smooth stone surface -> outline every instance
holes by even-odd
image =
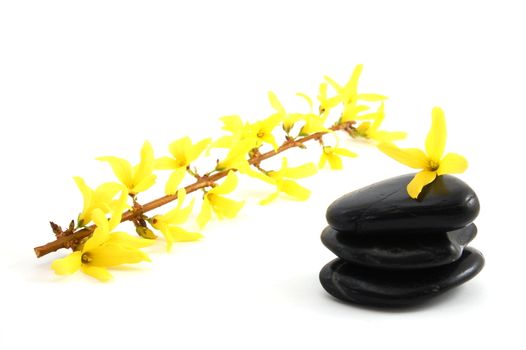
[[[340,231],[351,231],[356,234],[386,232],[396,233],[397,231],[432,232],[439,232],[450,231],[464,227],[473,221],[479,213],[479,201],[474,191],[463,181],[453,176],[447,175],[441,176],[432,183],[425,187],[417,200],[411,199],[407,193],[406,187],[415,174],[409,174],[382,181],[352,192],[338,199],[329,206],[326,216],[329,225]]]
[[[320,280],[322,285],[329,294],[344,301],[360,304],[384,307],[404,307],[417,305],[443,293],[469,280],[479,273],[484,265],[484,259],[481,253],[472,248],[468,247],[464,251],[460,259],[448,265],[428,269],[395,271],[379,270],[353,264],[338,258],[325,265],[320,272]]]
[[[463,228],[453,231],[427,235],[420,233],[395,236],[389,233],[384,236],[376,235],[353,235],[346,232],[340,232],[329,226],[321,233],[321,239],[324,245],[336,255],[344,260],[365,266],[387,269],[416,269],[434,267],[452,263],[461,257],[464,248],[476,235],[477,229],[474,223]]]

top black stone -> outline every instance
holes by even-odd
[[[440,232],[454,230],[466,226],[474,220],[479,212],[479,201],[474,191],[463,181],[453,176],[447,175],[440,176],[432,183],[424,188],[417,200],[410,198],[406,189],[407,184],[412,180],[414,174],[408,174],[379,182],[347,194],[333,202],[329,207],[326,215],[329,225],[339,231],[351,231],[358,234],[381,232],[390,232],[394,234],[400,231],[406,232],[415,231]]]

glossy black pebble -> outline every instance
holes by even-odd
[[[395,234],[400,231],[405,232],[409,230],[429,233],[432,232],[449,231],[464,227],[473,221],[479,212],[479,201],[474,191],[463,181],[453,176],[447,175],[441,176],[432,183],[425,187],[417,200],[411,199],[407,193],[406,187],[415,174],[409,174],[386,180],[352,192],[338,199],[329,206],[326,215],[329,225],[340,231],[351,231],[357,234],[367,233],[388,232]]]
[[[384,307],[397,307],[412,306],[424,302],[449,290],[471,279],[480,272],[484,264],[484,259],[481,253],[474,249],[468,247],[464,251],[460,259],[448,265],[427,269],[410,271],[406,270],[398,271],[379,270],[360,266],[347,262],[338,258],[325,265],[320,272],[320,280],[322,285],[328,293],[341,300],[353,303]]]
[[[463,228],[453,231],[428,235],[419,233],[396,236],[389,234],[384,236],[374,235],[354,235],[347,232],[339,232],[329,226],[322,232],[321,239],[325,246],[340,258],[360,265],[386,269],[414,269],[434,267],[447,264],[459,259],[465,246],[476,236],[477,228],[473,223]]]

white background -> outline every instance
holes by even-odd
[[[526,60],[523,50],[526,27],[521,1],[238,1],[19,1],[0,1],[0,148],[1,152],[0,343],[2,349],[176,348],[181,349],[358,348],[442,349],[452,347],[524,348],[525,283],[524,278],[524,213],[523,136]],[[314,95],[325,73],[344,83],[356,63],[365,63],[360,91],[388,94],[385,129],[409,130],[410,138],[401,145],[422,146],[433,105],[443,106],[448,120],[448,149],[465,155],[471,161],[469,171],[460,176],[476,190],[483,206],[478,220],[479,234],[472,245],[485,253],[486,267],[473,281],[425,306],[403,311],[381,311],[346,305],[328,296],[318,283],[318,270],[334,256],[319,241],[326,205],[348,191],[410,170],[362,145],[348,145],[361,154],[340,172],[323,172],[301,183],[313,190],[312,198],[306,203],[280,201],[269,207],[258,207],[257,202],[270,188],[243,185],[235,196],[249,198],[238,219],[211,223],[201,243],[178,245],[167,255],[161,243],[152,250],[153,263],[114,272],[115,281],[103,285],[79,273],[63,279],[54,275],[48,265],[64,251],[37,260],[31,249],[52,239],[47,220],[63,223],[76,216],[83,203],[71,177],[82,174],[91,185],[113,179],[109,169],[93,159],[101,155],[118,155],[135,160],[144,138],[151,141],[160,155],[171,140],[188,134],[195,138],[220,135],[218,117],[236,112],[251,121],[270,114],[265,92],[273,88],[287,106],[303,107],[293,95],[299,90]],[[314,148],[308,154],[316,160],[320,152]]]

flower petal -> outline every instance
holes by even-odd
[[[309,112],[312,113],[313,111],[313,102],[311,98],[307,95],[303,93],[296,93],[296,96],[303,98],[308,104],[309,106]]]
[[[200,239],[204,236],[203,235],[197,232],[190,232],[176,226],[169,227],[172,232],[172,236],[174,241],[179,242],[186,242],[195,241]]]
[[[79,217],[79,221],[82,220],[84,224],[88,224],[91,218],[90,208],[94,194],[93,190],[87,186],[85,182],[81,177],[75,176],[73,178],[78,188],[81,192],[83,199],[83,210]]]
[[[201,228],[202,228],[210,221],[212,214],[212,209],[207,195],[206,194],[202,204],[201,210],[196,220]]]
[[[446,141],[447,136],[446,125],[444,114],[441,108],[435,107],[432,111],[432,124],[426,139],[425,145],[428,156],[435,161],[439,161],[442,157],[444,152]]]
[[[97,279],[102,282],[106,282],[112,279],[113,276],[108,272],[106,268],[87,265],[82,265],[82,272],[93,277]]]
[[[194,145],[192,146],[190,154],[188,156],[188,163],[192,162],[198,158],[207,147],[211,144],[212,140],[211,138],[207,138],[198,142]]]
[[[94,209],[92,216],[94,222],[97,227],[92,235],[84,244],[82,251],[84,252],[88,252],[95,248],[99,246],[108,240],[109,236],[109,223],[106,217],[103,212],[99,209]]]
[[[209,193],[220,195],[231,193],[233,191],[234,191],[238,184],[238,179],[234,171],[229,171],[225,179],[222,183],[215,187],[210,190]]]
[[[244,204],[244,202],[237,201],[221,196],[212,193],[209,197],[210,203],[214,211],[219,218],[228,218],[230,219],[235,217]]]
[[[462,156],[458,154],[454,153],[449,153],[440,161],[440,165],[437,171],[438,175],[449,174],[454,174],[463,173],[467,169],[468,165],[468,161]]]
[[[155,160],[153,148],[149,142],[145,141],[141,149],[141,158],[139,164],[137,165],[135,173],[133,178],[134,188],[135,193],[143,191],[153,185],[153,183],[146,187],[146,184],[148,184],[153,180],[151,180],[155,164]],[[138,185],[144,183],[140,186]]]
[[[360,64],[356,65],[354,70],[349,80],[345,86],[344,89],[344,94],[345,98],[344,102],[349,102],[353,101],[353,103],[356,99],[358,84],[359,78],[362,72],[363,68],[363,64]]]
[[[370,138],[379,142],[384,142],[386,143],[390,142],[404,139],[408,136],[406,132],[401,132],[379,131],[375,131],[369,135]]]
[[[414,148],[408,148],[402,149],[398,147],[391,143],[379,143],[378,148],[385,154],[403,164],[416,169],[425,169],[427,165],[427,158],[425,154],[422,150]]]
[[[97,187],[94,193],[94,197],[97,205],[103,203],[108,203],[118,192],[123,190],[123,186],[121,184],[114,182],[107,182],[109,183],[104,183]]]
[[[338,84],[335,80],[328,76],[324,76],[325,81],[340,95],[343,93],[344,88]]]
[[[386,100],[387,98],[386,96],[378,94],[364,93],[360,94],[358,94],[357,98],[360,100],[374,102]]]
[[[318,168],[321,169],[323,169],[328,160],[328,156],[326,152],[322,151],[318,164]]]
[[[264,142],[269,144],[273,146],[274,150],[277,150],[279,147],[274,136],[270,132],[265,134],[259,138]]]
[[[279,186],[279,190],[282,192],[287,194],[293,198],[293,199],[301,201],[307,200],[310,197],[311,191],[303,187],[295,182],[290,180],[284,180],[280,182]]]
[[[369,130],[370,130],[371,133],[373,133],[379,129],[385,118],[385,110],[384,103],[382,102],[376,113],[376,115],[374,117],[374,121]]]
[[[239,133],[240,133],[244,126],[243,120],[242,120],[240,116],[236,115],[231,115],[229,116],[225,116],[220,118],[220,119],[223,123],[223,125],[222,129],[226,131],[228,131],[234,134]]]
[[[187,136],[179,139],[173,142],[169,145],[169,150],[172,155],[176,160],[179,166],[186,166],[187,156],[191,148],[191,139]]]
[[[66,275],[71,274],[79,270],[81,266],[81,262],[82,252],[76,251],[63,258],[60,258],[52,262],[51,267],[55,272],[56,274],[61,275]]]
[[[343,168],[343,164],[342,159],[338,156],[334,154],[328,154],[327,157],[330,167],[333,170],[342,170]]]
[[[165,193],[168,195],[172,195],[176,193],[179,185],[180,185],[186,174],[186,170],[183,166],[182,168],[179,168],[172,172],[166,184],[165,189]]]
[[[282,176],[286,178],[298,179],[308,177],[313,175],[316,174],[317,170],[316,166],[311,162],[295,167],[291,167],[291,168],[286,167],[285,169],[280,170],[281,173],[282,171]]]
[[[270,184],[275,184],[275,182],[272,178],[258,170],[254,170],[251,166],[249,166],[247,162],[246,164],[239,164],[242,165],[238,167],[238,171],[242,174],[248,175],[249,176],[263,181]]]
[[[91,258],[89,265],[93,266],[106,267],[118,266],[118,265],[138,263],[144,261],[150,261],[149,257],[145,253],[138,249],[113,243],[107,243],[90,251],[89,256]]]
[[[270,103],[272,107],[279,115],[284,116],[286,113],[285,109],[282,104],[277,97],[274,92],[270,91],[268,93],[268,98]]]
[[[339,155],[349,157],[355,157],[359,156],[355,153],[349,150],[344,148],[336,147],[337,148],[333,148],[333,153]]]
[[[110,156],[100,157],[96,159],[100,161],[106,162],[110,165],[115,175],[119,180],[122,183],[129,188],[133,185],[132,171],[132,167],[130,163],[126,160],[121,158]]]
[[[279,196],[279,192],[274,192],[266,198],[260,201],[260,205],[266,205],[270,204],[273,201]]]
[[[111,212],[111,217],[108,223],[108,232],[111,232],[115,228],[121,223],[123,213],[125,209],[129,208],[129,205],[127,203],[128,197],[127,192],[123,190],[119,199],[113,202]]]
[[[136,194],[145,191],[155,184],[157,176],[155,174],[151,174],[144,178],[131,189],[130,193]]]
[[[411,198],[416,199],[422,190],[424,186],[432,182],[437,176],[436,172],[424,170],[415,175],[411,182],[407,186],[407,192]]]
[[[176,169],[179,167],[177,162],[175,159],[168,157],[165,156],[160,158],[156,159],[155,164],[155,169],[160,170],[171,170]]]

